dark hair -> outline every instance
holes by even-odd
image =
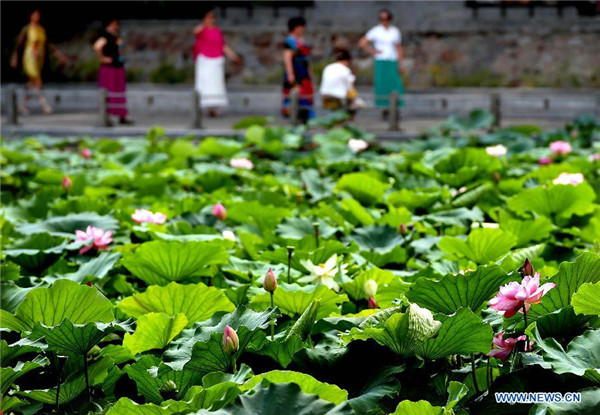
[[[302,17],[295,17],[288,20],[288,29],[291,33],[296,27],[302,26],[306,26],[306,22],[304,18]]]
[[[336,61],[351,61],[352,59],[351,55],[349,51],[344,49],[340,49],[334,52],[334,56]]]
[[[216,11],[214,7],[210,7],[208,8],[203,10],[201,14],[201,19],[207,18],[206,17],[209,13],[214,12],[216,13]]]
[[[102,22],[102,26],[105,27],[106,27],[115,21],[119,21],[119,18],[115,16],[111,16],[103,18]]]
[[[385,9],[386,8],[379,10],[378,15],[378,16],[382,13],[386,13],[389,19],[389,21],[392,21],[393,19],[393,15],[389,9]]]

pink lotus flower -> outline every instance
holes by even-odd
[[[222,204],[218,203],[213,206],[213,215],[219,220],[223,221],[225,220],[227,216],[227,212],[225,208]]]
[[[277,287],[277,279],[272,269],[269,269],[265,276],[263,283],[263,287],[266,291],[271,293],[275,291]]]
[[[88,148],[86,148],[81,151],[82,158],[83,156],[85,159],[89,159],[90,158],[92,154],[90,149]]]
[[[548,165],[552,163],[552,159],[548,157],[543,157],[538,160],[538,164],[541,165]]]
[[[374,297],[369,297],[368,300],[368,307],[369,309],[373,309],[378,308],[378,305]]]
[[[238,351],[239,347],[239,339],[237,334],[235,330],[228,325],[226,325],[223,335],[223,347],[224,351],[229,353]]]
[[[507,148],[503,145],[501,144],[497,144],[499,145],[485,147],[486,153],[494,157],[500,157],[506,155],[507,152]]]
[[[69,178],[70,177],[65,175],[62,180],[61,183],[63,189],[67,191],[72,187],[72,180]]]
[[[563,172],[556,178],[551,182],[555,185],[577,185],[583,182],[584,178],[583,174],[579,173],[574,173],[574,174]]]
[[[131,216],[132,220],[138,223],[152,223],[160,225],[165,223],[166,219],[166,215],[160,212],[154,213],[148,210],[144,209],[136,209],[134,213]]]
[[[596,161],[600,161],[600,153],[595,153],[590,156],[591,161],[595,162]]]
[[[492,343],[497,347],[491,350],[488,355],[490,357],[494,357],[503,360],[507,360],[510,355],[517,344],[518,341],[526,341],[526,336],[524,335],[514,338],[503,339],[504,332],[503,334],[502,332],[495,336]],[[532,347],[533,341],[529,341],[529,349],[526,351],[531,351]]]
[[[355,139],[353,138],[348,141],[348,146],[354,154],[364,150],[368,148],[369,145],[367,141],[360,139]]]
[[[572,147],[570,143],[565,141],[557,141],[550,143],[549,147],[552,152],[553,155],[563,155],[563,156],[568,154],[572,151]]]
[[[489,302],[490,307],[498,311],[504,311],[504,317],[509,318],[513,316],[518,312],[522,312],[524,306],[528,312],[531,305],[539,303],[543,295],[556,286],[554,283],[547,283],[540,286],[539,283],[540,274],[536,273],[533,277],[525,276],[521,283],[515,282],[511,282],[501,287],[498,294],[493,298]]]
[[[83,254],[92,249],[100,250],[104,250],[108,249],[108,245],[113,241],[112,236],[113,231],[106,231],[103,229],[91,226],[88,226],[85,232],[81,230],[77,230],[75,231],[78,241],[88,241],[92,240],[90,244],[80,249],[80,253]]]
[[[252,161],[246,158],[234,158],[236,159],[231,159],[230,164],[231,167],[238,168],[246,169],[250,170],[254,168]]]

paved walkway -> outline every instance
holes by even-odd
[[[7,125],[5,115],[2,116],[0,130],[1,135],[10,137],[43,134],[69,137],[85,135],[114,137],[123,136],[136,136],[145,135],[149,128],[153,126],[159,126],[164,128],[168,136],[194,135],[199,136],[227,136],[236,135],[240,131],[233,130],[231,126],[244,117],[240,115],[226,114],[216,118],[203,118],[203,129],[190,128],[191,120],[184,114],[131,114],[136,122],[133,126],[121,126],[117,124],[113,127],[99,127],[98,115],[89,113],[61,113],[49,115],[32,114],[20,117],[18,126]],[[423,118],[403,120],[401,124],[401,132],[388,131],[388,124],[372,115],[363,117],[359,115],[355,123],[365,130],[375,133],[380,139],[404,139],[416,137],[442,122],[443,118]],[[564,121],[553,119],[509,119],[503,121],[503,126],[530,124],[535,124],[545,129],[559,128],[564,125]],[[273,125],[284,125],[287,121],[279,117],[273,117]]]

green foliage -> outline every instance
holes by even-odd
[[[164,129],[154,126],[145,138],[93,139],[85,137],[66,140],[42,136],[3,141],[0,153],[2,187],[0,291],[2,406],[3,413],[96,415],[195,414],[472,414],[514,411],[593,413],[598,405],[600,297],[600,171],[595,157],[600,125],[593,117],[582,117],[554,132],[530,125],[491,129],[492,116],[487,111],[475,111],[465,118],[453,117],[418,141],[385,143],[349,124],[309,131],[313,126],[273,126],[268,118],[252,117],[238,122],[239,136],[167,138]],[[506,319],[488,303],[506,284],[522,282],[521,266],[527,257],[545,282],[556,286],[532,301],[525,324],[523,312]],[[502,407],[493,400],[496,391],[519,392],[565,389],[582,393],[585,402],[579,405],[537,404],[534,408]],[[494,337],[502,333],[505,339],[529,335],[531,352],[518,341],[509,359],[487,358]],[[112,231],[112,242],[86,250],[91,241],[78,241],[75,232],[92,226]],[[132,213],[139,208],[166,215],[165,224],[133,222]],[[551,182],[563,172],[584,174],[580,185],[555,185]],[[574,147],[567,156],[552,156],[548,142],[566,140]],[[351,138],[366,139],[370,148],[354,154],[347,144]],[[274,292],[264,291],[263,280],[271,268],[278,282]],[[252,159],[253,169],[231,168],[231,158]],[[497,158],[488,154],[485,147],[502,143],[507,155]],[[216,218],[212,209],[218,202],[226,208],[226,217]],[[312,123],[324,126],[342,120],[335,115]],[[65,174],[74,182],[68,192],[60,185]],[[540,167],[538,159],[551,156],[552,164]],[[85,160],[79,151],[90,147],[93,156]]]

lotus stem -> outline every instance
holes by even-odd
[[[487,387],[489,390],[489,388],[491,384],[492,375],[491,370],[490,358],[488,355],[487,360],[487,366],[486,375]]]
[[[56,355],[57,362],[58,366],[57,377],[57,388],[55,405],[56,407],[56,411],[59,412],[59,407],[60,403],[59,401],[61,385],[61,379],[62,371],[64,363],[64,359],[61,359],[59,355]]]
[[[527,315],[527,311],[525,305],[523,305],[523,315],[524,319],[525,329],[526,330],[528,326]],[[526,342],[525,351],[526,353],[529,349],[529,338],[527,334],[525,332],[525,340]]]
[[[233,353],[232,354],[232,360],[233,374],[235,375],[237,372],[237,360],[235,352]]]
[[[88,364],[87,359],[87,353],[84,353],[83,358],[83,362],[85,378],[86,388],[87,393],[88,397],[88,400],[91,401],[91,394],[89,386]]]
[[[287,269],[287,280],[288,284],[291,284],[291,262],[293,254],[295,248],[292,246],[288,246],[287,249],[288,256]]]
[[[273,318],[271,318],[271,341],[274,341],[275,327],[275,322]],[[270,292],[271,308],[273,311],[274,309],[274,292]]]
[[[472,352],[471,357],[472,375],[472,379],[476,393],[480,393],[480,391],[477,382],[476,375],[475,358],[473,353]]]
[[[314,233],[315,237],[316,248],[319,248],[319,240],[320,232],[319,230],[320,226],[319,222],[313,222]]]

